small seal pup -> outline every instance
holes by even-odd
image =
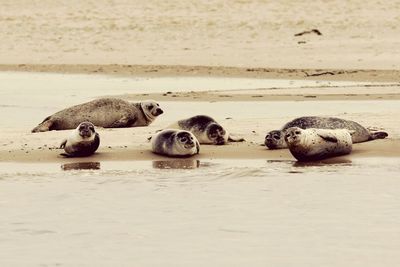
[[[132,103],[118,98],[101,98],[92,101],[67,108],[56,113],[44,119],[44,121],[34,128],[31,132],[41,132],[53,130],[75,129],[82,121],[89,121],[98,127],[111,128],[147,126],[153,122],[163,111],[156,102],[150,100],[136,103]]]
[[[287,148],[284,138],[286,130],[291,127],[298,127],[304,129],[310,128],[327,129],[347,129],[353,131],[352,138],[353,143],[357,143],[379,139],[384,139],[389,135],[385,132],[381,131],[375,132],[371,132],[364,127],[358,123],[353,121],[332,117],[307,116],[309,117],[300,117],[293,120],[287,123],[283,126],[281,130],[275,130],[271,131],[266,135],[264,144],[270,149],[278,149]]]
[[[151,138],[151,142],[152,150],[154,153],[168,156],[179,157],[191,156],[199,153],[200,149],[200,144],[196,138],[191,132],[182,130],[170,129],[166,129],[157,133]]]
[[[350,131],[346,129],[316,129],[314,128],[302,129],[298,127],[292,127],[287,129],[284,138],[291,153],[298,161],[304,161],[319,160],[331,157],[348,154],[352,151],[352,139]]]
[[[195,135],[198,140],[200,144],[208,144],[223,145],[227,143],[228,141],[233,142],[241,142],[245,140],[242,138],[235,138],[229,135],[225,129],[211,117],[204,115],[198,115],[185,119],[181,120],[168,127],[189,131]]]
[[[79,126],[61,143],[60,148],[64,149],[65,153],[60,154],[67,157],[82,157],[91,155],[98,149],[100,142],[99,134],[95,130],[94,125],[90,122],[83,122],[79,124]]]

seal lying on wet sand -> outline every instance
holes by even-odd
[[[96,132],[93,124],[89,122],[82,122],[68,137],[68,138],[63,141],[60,147],[64,149],[65,153],[60,154],[67,157],[78,157],[89,156],[93,154],[98,148],[100,143],[100,138],[98,133]]]
[[[316,129],[312,128],[306,129],[302,129],[298,127],[292,127],[287,129],[285,135],[285,140],[291,153],[297,160],[302,161],[320,160],[325,158],[348,154],[352,151],[352,138],[350,132],[346,129]]]
[[[353,131],[352,138],[352,143],[357,143],[379,139],[385,139],[388,135],[387,133],[382,131],[376,132],[371,132],[361,125],[356,122],[332,117],[327,117],[309,116],[307,117],[303,117],[297,118],[289,122],[283,126],[281,130],[277,130],[271,131],[266,135],[265,140],[265,145],[270,149],[276,149],[287,148],[284,138],[285,132],[288,128],[293,127],[298,127],[302,129],[314,128],[323,129],[347,129]]]
[[[181,157],[194,155],[199,153],[200,149],[200,145],[198,141],[194,135],[190,132],[182,130],[168,129],[161,131],[157,133],[151,138],[151,144],[153,153],[169,156]]]
[[[89,102],[67,108],[56,113],[46,118],[45,120],[32,130],[32,132],[41,132],[53,130],[75,129],[82,121],[90,121],[95,125],[100,127],[109,128],[134,127],[141,126],[147,126],[153,122],[163,111],[156,102],[150,100],[137,103],[131,103],[122,99],[112,98],[101,98]]]
[[[201,144],[209,144],[222,145],[227,143],[228,141],[233,142],[241,142],[245,140],[242,138],[235,138],[229,135],[225,129],[212,118],[208,116],[204,115],[198,115],[186,119],[180,120],[167,128],[174,128],[189,131],[195,135],[198,140]]]

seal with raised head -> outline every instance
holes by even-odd
[[[316,129],[314,128],[302,129],[298,127],[291,127],[286,130],[284,139],[291,153],[297,160],[302,161],[320,160],[331,157],[348,154],[352,151],[352,139],[350,131],[346,129]]]
[[[195,135],[198,140],[200,144],[208,144],[223,145],[227,143],[228,141],[233,142],[241,142],[245,140],[242,138],[236,138],[232,136],[218,123],[212,118],[208,116],[204,115],[197,115],[186,119],[180,120],[168,127],[171,128],[175,128],[184,130],[189,131]]]
[[[199,153],[200,149],[200,145],[197,139],[191,132],[182,130],[170,129],[165,129],[155,134],[151,139],[152,152],[158,154],[175,157],[182,157],[191,156]]]
[[[156,102],[151,100],[133,103],[117,98],[102,98],[67,108],[56,113],[48,117],[36,127],[31,132],[41,132],[53,130],[75,129],[82,121],[91,121],[95,126],[107,128],[135,127],[140,126],[147,126],[153,122],[163,111]]]
[[[98,148],[100,144],[100,139],[99,135],[95,130],[94,125],[90,122],[83,122],[78,125],[78,127],[61,143],[60,148],[64,149],[65,153],[60,154],[67,157],[80,157],[89,156],[93,154]]]
[[[298,127],[302,129],[314,128],[323,129],[347,129],[353,131],[352,138],[352,143],[357,143],[369,141],[377,139],[385,139],[388,135],[387,133],[382,131],[372,132],[367,129],[358,123],[353,121],[332,117],[306,116],[308,117],[300,117],[293,120],[287,123],[283,126],[281,130],[275,130],[271,131],[266,135],[264,144],[270,149],[277,149],[288,148],[284,139],[286,129],[293,127]]]

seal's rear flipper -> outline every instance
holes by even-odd
[[[371,132],[371,138],[372,140],[379,139],[383,139],[387,137],[388,135],[388,133],[381,131],[377,131],[379,132]]]
[[[51,126],[53,125],[53,121],[51,120],[51,116],[50,116],[46,118],[45,118],[42,123],[41,123],[33,129],[32,130],[31,132],[33,133],[40,132],[50,131]]]
[[[228,138],[228,141],[231,142],[243,142],[246,140],[243,138],[230,135]]]

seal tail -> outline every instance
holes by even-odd
[[[377,131],[379,132],[372,132],[370,133],[371,139],[372,140],[379,139],[383,139],[387,137],[388,135],[388,133],[381,131]]]
[[[52,124],[51,120],[50,122],[51,116],[50,116],[46,118],[43,121],[31,131],[32,133],[48,131],[50,130],[50,127]]]

